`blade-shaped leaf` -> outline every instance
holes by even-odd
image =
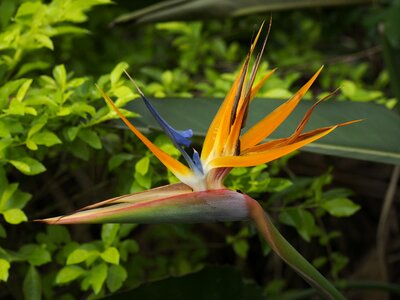
[[[319,106],[314,113],[304,131],[357,119],[366,119],[362,122],[338,129],[322,139],[302,148],[302,150],[318,153],[392,164],[400,164],[400,141],[399,137],[400,127],[400,116],[395,112],[389,110],[382,106],[371,103],[364,103],[327,101]],[[194,99],[170,99],[154,100],[153,104],[162,114],[167,116],[173,126],[178,129],[187,128],[192,128],[196,136],[204,137],[210,123],[222,101],[215,99],[192,98]],[[270,139],[284,138],[290,136],[296,128],[303,115],[314,103],[310,101],[302,101],[289,118],[271,135]],[[251,103],[247,125],[244,131],[278,107],[284,101],[271,99],[256,99]],[[137,101],[133,101],[128,106],[131,110],[141,114],[143,118],[131,120],[142,130],[159,130],[158,126],[153,120],[143,105]]]
[[[253,1],[241,0],[222,0],[218,1],[212,0],[193,0],[189,1],[181,0],[170,0],[154,4],[138,10],[119,16],[112,24],[129,23],[146,23],[181,20],[188,20],[218,18],[225,18],[243,15],[256,14],[278,10],[284,10],[309,7],[333,6],[342,5],[351,5],[363,3],[372,3],[372,0],[330,0],[320,1],[298,0],[257,0]]]

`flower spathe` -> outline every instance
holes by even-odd
[[[282,237],[257,201],[244,194],[227,189],[223,184],[223,180],[232,168],[252,166],[270,162],[294,151],[328,134],[337,128],[357,121],[338,124],[304,132],[305,127],[314,109],[323,99],[315,103],[305,115],[291,136],[267,142],[262,142],[277,129],[296,107],[321,72],[322,67],[288,100],[249,129],[243,133],[250,104],[252,100],[266,80],[274,73],[275,69],[264,75],[259,82],[255,83],[256,75],[267,40],[268,34],[264,41],[260,52],[255,59],[251,71],[249,71],[250,58],[259,39],[263,27],[262,25],[253,42],[236,79],[209,127],[200,154],[194,148],[192,157],[187,151],[192,133],[190,129],[179,131],[171,127],[163,117],[158,113],[133,80],[128,76],[135,86],[148,109],[178,150],[182,153],[187,165],[174,158],[155,145],[140,132],[120,111],[106,93],[99,89],[105,100],[131,130],[149,149],[181,182],[141,192],[109,199],[83,208],[72,214],[40,220],[39,221],[52,224],[105,223],[199,223],[203,222],[253,220],[262,235],[274,251],[300,274],[306,280],[323,294],[326,299],[345,299],[338,291]]]

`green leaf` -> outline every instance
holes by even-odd
[[[120,228],[120,224],[104,224],[103,226],[102,224],[101,238],[104,244],[107,246],[112,245],[118,233]]]
[[[75,114],[83,117],[86,118],[88,114],[92,116],[94,116],[96,113],[96,109],[92,106],[82,101],[77,101],[79,102],[74,102],[74,103],[71,107],[71,112]]]
[[[233,244],[233,248],[235,252],[238,256],[242,258],[246,258],[249,249],[249,245],[247,241],[248,240],[242,239],[237,239]]]
[[[8,200],[5,204],[4,207],[6,209],[17,208],[21,209],[25,207],[26,203],[32,198],[32,195],[28,193],[22,191],[18,189],[15,192]]]
[[[1,121],[0,122],[0,138],[7,138],[11,137],[10,130],[8,128],[7,124],[5,122]]]
[[[25,96],[27,91],[29,88],[32,82],[32,79],[27,79],[21,86],[19,89],[15,98],[17,101],[21,102]]]
[[[28,175],[36,175],[45,171],[46,169],[43,164],[42,164],[38,161],[30,157],[23,157],[17,159],[9,160],[10,163],[20,171],[25,174]]]
[[[26,143],[27,148],[33,151],[34,151],[38,150],[38,146],[31,140],[27,140]]]
[[[20,5],[22,6],[19,7],[15,17],[18,18],[22,16],[30,15],[34,14],[41,8],[43,4],[39,2],[26,2],[24,3]]]
[[[23,289],[24,299],[29,300],[38,300],[42,299],[42,288],[41,279],[39,274],[35,267],[31,265],[24,279],[23,284]]]
[[[50,63],[49,62],[39,61],[36,61],[32,62],[28,62],[22,65],[15,76],[17,79],[25,74],[35,70],[43,70],[47,69],[50,65]]]
[[[68,148],[74,156],[83,160],[86,161],[89,159],[90,155],[90,149],[88,145],[81,140],[79,139],[77,139],[72,142],[72,143],[68,145]]]
[[[70,266],[67,266],[62,268],[58,273],[55,281],[58,285],[70,282],[76,279],[81,276],[85,273],[85,270],[78,266],[74,265]]]
[[[0,4],[0,28],[4,28],[11,22],[12,18],[13,15],[18,4],[17,2],[9,1],[2,1]]]
[[[67,79],[67,75],[66,70],[64,65],[57,65],[53,70],[53,76],[55,80],[60,87],[64,89],[66,85]]]
[[[333,276],[337,277],[339,272],[348,264],[349,260],[348,258],[340,253],[336,252],[334,252],[330,255],[330,259],[332,263],[332,272]]]
[[[121,76],[124,70],[126,70],[130,67],[129,66],[126,62],[121,62],[114,68],[110,74],[110,76],[111,86],[114,87],[116,83],[117,83]]]
[[[89,254],[90,253],[86,250],[81,248],[77,248],[79,249],[75,249],[72,253],[71,252],[68,256],[66,263],[67,265],[76,264],[83,262],[88,258]]]
[[[306,210],[299,208],[287,208],[282,211],[279,216],[279,220],[283,223],[290,226],[295,227],[295,228],[303,239],[309,242],[316,231],[315,220],[312,214]]]
[[[114,247],[108,247],[104,252],[100,254],[101,258],[106,262],[113,264],[119,264],[120,255],[118,250]]]
[[[125,104],[139,96],[138,94],[133,93],[132,89],[126,86],[121,86],[113,90],[114,95],[118,98],[115,103],[117,107],[121,107],[126,105]]]
[[[0,238],[5,238],[7,237],[7,233],[2,224],[0,224]]]
[[[138,253],[139,251],[139,246],[137,242],[131,239],[129,239],[122,241],[119,248],[120,252],[120,255],[122,260],[126,260],[128,258],[128,254],[131,253]]]
[[[78,136],[79,138],[90,146],[95,149],[100,149],[102,148],[102,144],[100,139],[98,135],[95,131],[85,128],[84,128],[79,131]]]
[[[13,208],[2,212],[3,216],[6,221],[7,222],[14,225],[18,224],[22,222],[26,222],[27,220],[27,218],[25,214],[22,210],[17,208]]]
[[[80,86],[87,81],[88,81],[88,78],[82,77],[80,78],[75,78],[69,81],[67,85],[70,88],[75,88]]]
[[[346,198],[336,198],[338,199],[334,199],[326,201],[322,203],[321,202],[321,207],[325,210],[330,214],[336,217],[347,217],[352,215],[360,209],[361,207],[350,200]]]
[[[136,172],[144,176],[148,171],[149,169],[150,162],[150,158],[147,156],[146,156],[142,158],[136,163],[135,168]]]
[[[312,129],[357,119],[365,119],[363,122],[337,129],[329,135],[302,148],[302,150],[318,153],[393,164],[400,164],[400,140],[398,136],[400,129],[400,116],[395,112],[389,110],[382,106],[371,103],[339,102],[328,101],[321,104],[313,115],[307,128]],[[213,117],[222,102],[216,99],[192,98],[190,99],[164,99],[160,100],[154,99],[152,103],[162,116],[168,116],[168,122],[175,128],[191,128],[197,136],[204,136]],[[304,114],[312,106],[312,101],[302,101],[291,115],[268,139],[276,139],[290,136]],[[248,121],[244,132],[283,102],[275,99],[255,99],[251,104]],[[159,127],[146,109],[140,102],[133,101],[128,104],[127,108],[140,114],[143,118],[131,120],[140,128],[146,130]]]
[[[60,107],[59,111],[57,112],[57,116],[63,117],[66,116],[70,115],[72,111],[70,107]]]
[[[99,293],[106,279],[107,275],[107,265],[104,263],[100,263],[102,264],[97,265],[93,268],[91,270],[88,276],[87,275],[87,279],[89,283],[92,287],[95,294]]]
[[[0,281],[4,281],[6,282],[8,280],[10,264],[9,262],[1,258],[0,259]]]
[[[151,177],[151,172],[145,175],[141,175],[140,173],[136,172],[135,171],[134,177],[138,184],[140,184],[143,188],[148,189],[151,187],[152,178]]]
[[[31,127],[28,132],[28,138],[29,138],[33,135],[41,130],[46,124],[48,120],[48,119],[47,115],[42,115],[41,117],[37,118],[35,118],[31,125]]]
[[[33,37],[42,47],[45,47],[51,50],[54,50],[54,46],[52,41],[47,35],[43,34],[34,34]]]
[[[127,161],[132,160],[134,156],[131,154],[125,153],[121,153],[112,156],[108,163],[108,168],[110,172],[120,166],[123,162]]]
[[[24,245],[19,251],[20,254],[27,258],[28,262],[32,265],[35,266],[39,266],[47,263],[51,261],[51,256],[48,250],[38,245],[34,244],[27,244],[29,245]]]
[[[60,244],[65,244],[70,242],[71,240],[70,234],[66,228],[67,227],[59,226],[48,226],[47,229],[48,236],[53,243]]]
[[[125,281],[127,277],[127,273],[126,271],[122,266],[118,265],[111,265],[108,270],[107,280],[106,282],[108,289],[112,292],[114,292],[121,288],[124,281]]]
[[[19,183],[14,183],[8,184],[8,182],[5,182],[5,184],[3,184],[3,188],[2,193],[0,200],[0,210],[3,210],[7,208],[14,208],[7,206],[8,202],[16,191],[18,189]]]
[[[80,127],[78,126],[74,126],[76,127],[71,127],[67,129],[67,135],[70,141],[74,141],[80,129]]]
[[[27,80],[25,79],[19,79],[17,80],[13,80],[9,81],[1,86],[0,89],[0,109],[2,109],[8,106],[10,96]]]
[[[57,136],[57,135],[52,132],[46,130],[35,134],[31,137],[31,141],[32,141],[36,144],[40,145],[44,145],[48,147],[50,147],[56,144],[60,144],[62,143],[60,139]]]

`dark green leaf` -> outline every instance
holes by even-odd
[[[357,119],[366,119],[362,122],[338,129],[322,139],[302,148],[302,150],[324,154],[395,164],[400,164],[400,140],[398,136],[400,129],[400,116],[394,112],[372,103],[337,102],[329,101],[320,105],[314,113],[307,128],[312,129]],[[166,116],[173,127],[179,129],[192,128],[195,134],[203,137],[220,104],[221,100],[194,98],[192,99],[165,99],[151,101],[161,115]],[[251,105],[246,129],[250,127],[271,112],[279,105],[284,103],[280,100],[264,99],[255,99]],[[286,121],[271,135],[271,139],[290,136],[300,120],[312,103],[304,100]],[[143,129],[160,129],[152,117],[139,102],[133,101],[127,107],[143,116],[139,119],[132,119],[133,122]]]
[[[301,208],[289,208],[282,211],[279,216],[279,220],[283,223],[290,226],[295,227],[298,232],[304,240],[309,241],[314,234],[316,229],[315,222],[313,215],[308,211]]]
[[[95,131],[85,128],[84,128],[80,130],[78,134],[79,138],[90,146],[95,149],[100,149],[102,148],[102,144],[100,139],[98,135]]]
[[[7,233],[3,226],[3,225],[0,224],[0,238],[5,238],[7,237]]]
[[[69,143],[68,148],[74,156],[83,160],[86,161],[89,159],[90,155],[90,150],[87,144],[82,141],[82,140],[79,139],[75,140],[70,144]]]
[[[321,202],[321,207],[327,211],[330,214],[337,217],[347,217],[352,215],[360,209],[360,206],[356,204],[350,200],[345,198],[336,198],[338,199],[334,199],[326,201],[322,203]]]
[[[80,128],[81,127],[76,126],[75,127],[71,127],[67,129],[67,135],[70,141],[74,141],[79,132]]]
[[[122,284],[126,280],[127,276],[127,272],[126,271],[122,266],[118,265],[111,265],[108,270],[107,280],[106,282],[108,289],[112,292],[114,292],[121,288]]]
[[[102,226],[101,236],[103,243],[107,246],[112,245],[118,233],[120,226],[120,224],[105,224],[103,225]]]
[[[42,299],[42,288],[41,279],[38,272],[35,267],[31,265],[27,273],[23,282],[23,289],[24,299],[29,300],[38,300]]]
[[[34,266],[39,266],[47,263],[51,261],[51,256],[49,252],[44,248],[38,245],[32,244],[27,244],[29,245],[25,245],[20,249],[19,253],[26,257],[29,263]]]
[[[126,23],[131,22],[136,24],[143,23],[152,23],[182,20],[208,20],[211,18],[225,18],[244,15],[255,14],[259,14],[265,12],[270,12],[274,10],[282,10],[298,8],[310,7],[332,6],[348,4],[367,3],[371,0],[340,0],[320,1],[316,2],[307,0],[260,0],[256,1],[236,0],[217,1],[211,0],[202,0],[182,1],[170,0],[168,1],[163,1],[120,16],[112,24]]]
[[[131,253],[135,253],[139,252],[139,247],[138,243],[134,240],[130,239],[128,239],[121,242],[120,247],[120,255],[122,260],[126,260],[128,258],[128,254]]]
[[[121,153],[112,156],[108,163],[108,168],[110,171],[115,169],[121,165],[124,161],[127,161],[132,160],[133,156],[132,154],[125,153]]]
[[[15,192],[10,198],[7,202],[6,208],[20,208],[20,209],[24,208],[26,204],[32,197],[32,195],[21,191],[22,190],[16,190]]]

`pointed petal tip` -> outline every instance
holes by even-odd
[[[340,127],[349,125],[365,121],[367,119],[356,119],[358,120],[354,120],[346,122],[345,122],[338,124],[337,123],[337,127]]]
[[[143,97],[145,97],[144,94],[139,87],[135,80],[130,76],[128,72],[125,69],[123,70],[125,74],[128,78],[134,85],[139,94]]]
[[[32,220],[32,222],[48,224],[58,224],[60,220],[61,220],[63,216],[58,216],[60,217],[55,217],[43,219],[36,219]]]

